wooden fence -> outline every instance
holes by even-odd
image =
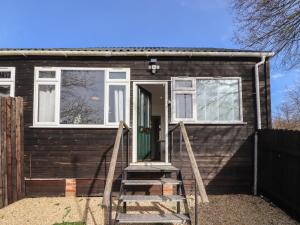
[[[258,132],[258,188],[259,192],[267,197],[297,218],[300,219],[300,131],[276,130],[265,129]]]
[[[23,102],[22,98],[18,97],[14,98],[8,97],[0,97],[0,208],[12,203],[20,199],[24,196],[24,185],[23,162],[23,106]]]

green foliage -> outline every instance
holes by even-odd
[[[70,208],[69,206],[65,208],[65,214],[63,216],[62,221],[64,221],[67,216],[71,211],[71,206]]]
[[[60,223],[56,223],[52,225],[86,225],[86,223],[84,222],[66,222],[64,221],[71,211],[71,207],[69,206],[67,206],[66,208],[65,206],[64,213],[62,220],[64,222]]]
[[[61,223],[56,223],[52,225],[87,225],[83,222],[65,222]]]

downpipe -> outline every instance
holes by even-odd
[[[257,186],[258,166],[258,140],[257,131],[261,129],[261,113],[260,94],[259,75],[259,66],[265,64],[265,56],[261,56],[261,61],[255,64],[255,81],[256,101],[256,111],[257,117],[256,115],[257,121],[257,128],[254,135],[254,174],[253,193],[255,195],[257,195]]]

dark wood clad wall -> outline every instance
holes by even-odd
[[[79,58],[21,57],[0,58],[0,66],[16,66],[16,96],[24,96],[25,146],[25,174],[27,178],[41,179],[42,180],[26,181],[26,187],[27,195],[33,196],[46,195],[64,195],[64,181],[52,178],[78,178],[77,190],[79,195],[92,194],[98,194],[103,191],[106,173],[108,169],[111,151],[110,147],[114,141],[116,129],[54,129],[31,128],[32,122],[34,71],[35,66],[93,67],[125,67],[131,69],[131,80],[169,80],[173,76],[215,76],[242,77],[243,113],[245,125],[188,125],[187,130],[209,193],[222,193],[242,192],[250,194],[253,174],[253,134],[256,124],[254,70],[255,59],[247,58],[240,59],[232,58],[227,59],[221,58],[157,58],[161,69],[154,75],[147,71],[149,58],[101,58],[93,57]],[[260,87],[261,91],[262,121],[263,127],[270,127],[269,64],[260,68],[260,76],[261,80]],[[183,171],[186,181],[190,184],[191,174],[187,156],[175,157],[174,165],[184,165]],[[119,175],[120,167],[117,168],[116,179]],[[179,151],[175,149],[175,156]]]

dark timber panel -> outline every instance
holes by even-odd
[[[260,193],[266,196],[279,205],[293,216],[300,220],[300,147],[300,131],[278,130],[264,129],[258,132],[258,189]]]
[[[24,186],[24,175],[23,170],[24,162],[23,158],[24,153],[23,132],[23,103],[22,98],[2,97],[0,95],[0,208],[1,208],[17,201],[23,198],[25,193]]]
[[[54,129],[30,128],[32,122],[34,71],[34,66],[93,67],[125,67],[131,69],[131,80],[169,80],[173,76],[196,76],[211,77],[218,76],[231,77],[236,76],[242,78],[243,114],[245,125],[190,125],[186,126],[196,158],[209,192],[219,193],[242,192],[250,193],[252,182],[253,148],[253,134],[256,122],[255,105],[254,64],[260,59],[246,58],[203,58],[157,57],[161,69],[153,76],[148,70],[149,57],[71,57],[67,58],[59,57],[34,57],[0,57],[0,66],[16,66],[16,96],[24,97],[25,145],[25,177],[35,179],[43,179],[36,181],[26,181],[28,195],[34,196],[63,194],[63,181],[48,181],[44,179],[63,178],[78,178],[78,194],[98,194],[103,191],[106,175],[110,161],[111,149],[116,133],[116,129]],[[260,80],[262,116],[263,127],[270,126],[269,64],[260,68]],[[190,170],[187,156],[179,156],[178,148],[174,150],[175,165],[185,165],[183,172],[187,184],[192,183]],[[116,173],[116,179],[120,174],[120,166],[118,163]],[[169,81],[169,99],[171,90]],[[40,184],[43,189],[38,189]],[[94,188],[89,187],[93,184]]]

